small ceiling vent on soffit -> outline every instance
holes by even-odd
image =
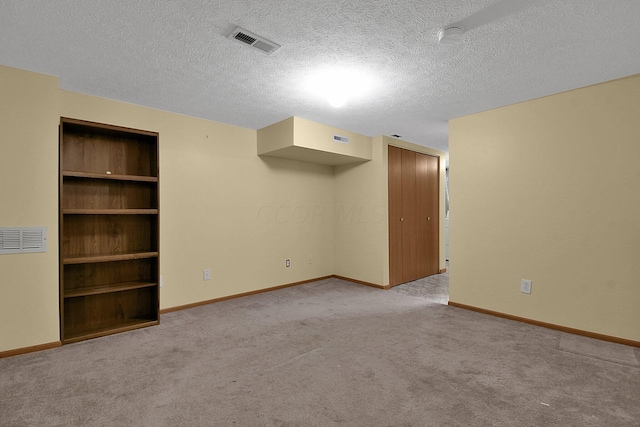
[[[252,47],[268,55],[272,53],[281,47],[281,46],[265,38],[255,34],[240,27],[236,27],[228,36],[228,38],[236,40]]]

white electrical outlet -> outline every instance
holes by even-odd
[[[531,294],[532,282],[531,280],[523,279],[521,281],[521,291],[522,293]]]
[[[210,280],[211,278],[211,270],[209,269],[205,269],[203,272],[203,280],[206,281]]]
[[[289,259],[287,259],[285,263],[285,265],[287,268],[290,267],[291,264]]]
[[[159,277],[159,287],[161,288],[163,284],[163,280],[161,274]]]

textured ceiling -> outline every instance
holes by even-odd
[[[640,73],[640,1],[636,0],[291,0],[241,0],[229,1],[193,0],[139,0],[117,1],[91,0],[3,0],[0,4],[0,64],[59,76],[61,88],[256,129],[294,115],[372,136],[398,134],[405,140],[447,151],[447,119],[634,74]],[[307,80],[317,71],[336,67],[364,73],[369,79],[369,92],[351,99],[341,108],[332,108],[327,101],[305,90]],[[283,46],[270,56],[225,37],[236,24]],[[438,29],[456,22],[467,28],[460,43],[446,45],[437,43]]]

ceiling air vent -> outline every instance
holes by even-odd
[[[281,46],[260,36],[259,36],[240,27],[236,27],[229,35],[228,38],[234,39],[252,47],[268,55],[272,53],[281,47]]]

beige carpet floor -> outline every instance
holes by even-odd
[[[159,326],[74,344],[55,349],[0,360],[0,426],[640,426],[640,358],[638,349],[566,334],[451,307],[428,297],[403,293],[403,288],[385,291],[332,279],[163,315]]]
[[[446,273],[433,275],[393,287],[391,290],[397,292],[408,295],[422,298],[434,303],[447,304],[449,299],[448,283],[449,277],[448,272],[444,272]]]

